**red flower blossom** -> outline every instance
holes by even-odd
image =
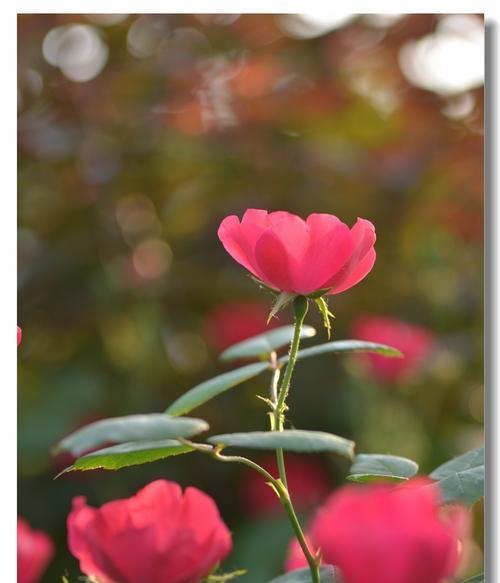
[[[394,318],[378,316],[365,316],[358,319],[354,324],[352,330],[353,337],[364,340],[383,343],[398,349],[403,353],[404,358],[387,358],[383,356],[374,354],[361,354],[355,356],[366,363],[369,370],[377,379],[383,382],[393,382],[415,373],[420,369],[434,342],[434,338],[431,332],[422,327],[404,322]]]
[[[335,216],[327,214],[310,214],[306,221],[295,215],[282,211],[268,213],[264,210],[250,209],[245,212],[241,221],[234,215],[226,217],[219,227],[218,236],[228,253],[262,282],[274,289],[302,295],[306,295],[325,289],[332,295],[346,290],[359,282],[371,271],[376,257],[374,247],[376,237],[373,223],[359,218],[351,230]]]
[[[54,549],[52,541],[44,532],[32,529],[28,523],[23,519],[19,517],[17,523],[17,583],[37,583],[41,578],[54,553]]]
[[[18,325],[17,327],[17,346],[19,346],[22,340],[22,330]]]
[[[460,557],[460,538],[464,536],[463,519],[446,520],[440,512],[439,501],[439,490],[427,480],[418,478],[410,481],[402,486],[387,485],[357,486],[346,486],[331,495],[312,521],[308,533],[308,539],[313,548],[321,548],[323,563],[337,566],[342,572],[346,583],[438,583],[456,571]],[[293,542],[285,568],[291,570],[308,566],[298,544]],[[462,508],[461,513],[468,512]]]
[[[207,315],[205,323],[205,335],[210,345],[217,351],[221,351],[230,346],[244,340],[267,331],[272,328],[276,327],[277,323],[276,319],[271,320],[267,325],[267,320],[269,312],[269,308],[259,302],[251,301],[240,301],[223,305],[214,309]]]
[[[68,517],[68,544],[73,555],[79,559],[82,572],[96,577],[102,583],[198,583],[222,560],[227,556],[232,547],[231,535],[221,518],[217,507],[212,498],[195,488],[188,488],[183,492],[178,484],[164,480],[158,480],[149,484],[132,497],[110,502],[97,509],[87,506],[84,497],[74,498],[73,509]]]
[[[328,493],[330,486],[330,481],[327,472],[322,464],[312,458],[298,455],[287,454],[286,459],[287,480],[290,493],[296,508],[305,510],[319,503]],[[281,505],[276,495],[266,483],[262,476],[253,471],[244,472],[244,480],[242,484],[242,497],[250,512],[257,514],[265,514],[280,509]],[[257,461],[273,475],[277,475],[278,470],[275,456],[269,456]]]

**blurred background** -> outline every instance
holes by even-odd
[[[224,569],[249,568],[241,583],[261,583],[280,572],[291,531],[260,479],[249,478],[247,471],[194,454],[114,472],[97,471],[52,478],[72,460],[52,457],[49,449],[60,438],[81,425],[103,417],[163,410],[185,390],[228,368],[217,362],[217,353],[227,345],[263,330],[271,299],[225,253],[215,234],[222,218],[250,207],[290,211],[306,216],[312,212],[334,213],[351,226],[359,215],[376,224],[378,258],[372,273],[358,286],[331,299],[335,340],[349,337],[365,316],[383,316],[425,329],[426,349],[403,369],[385,377],[363,359],[332,355],[298,365],[290,402],[292,426],[333,432],[357,441],[358,451],[400,454],[417,460],[424,474],[451,457],[483,442],[483,97],[484,27],[481,15],[335,15],[20,15],[18,21],[18,186],[18,322],[24,333],[19,349],[18,424],[19,514],[52,537],[58,549],[43,581],[58,581],[64,572],[75,582],[79,567],[67,551],[65,521],[73,496],[84,494],[93,505],[128,496],[153,479],[163,477],[203,489],[215,498],[234,535],[235,548]],[[254,397],[267,391],[268,379],[260,376],[197,410],[215,433],[267,428],[265,405]],[[342,483],[348,465],[338,458],[320,457],[290,459],[298,504],[305,517],[329,491]],[[482,538],[482,508],[476,508],[471,573],[480,569]],[[319,329],[315,342],[327,341],[318,316],[312,311],[308,322]],[[289,323],[284,312],[272,325]]]

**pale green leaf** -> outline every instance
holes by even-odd
[[[299,360],[328,353],[353,353],[357,352],[374,353],[389,357],[401,358],[403,355],[400,351],[392,347],[382,344],[358,340],[340,340],[325,343],[299,350],[297,357]],[[288,360],[288,355],[279,358],[279,363],[286,363]]]
[[[290,325],[276,328],[238,343],[228,348],[220,355],[220,359],[226,361],[241,359],[261,357],[268,357],[270,353],[290,344],[293,338],[294,332],[294,326]],[[301,338],[310,338],[316,334],[316,330],[308,325],[302,327],[301,334]]]
[[[436,480],[440,487],[443,497],[444,503],[460,502],[467,504],[472,504],[484,496],[484,478],[485,474],[484,457],[484,446],[481,446],[449,461],[436,468],[429,476],[434,480]]]
[[[293,430],[286,430],[279,432],[261,431],[218,435],[210,437],[208,441],[214,445],[233,446],[246,448],[271,450],[280,449],[297,452],[333,452],[352,459],[355,444],[351,441],[333,434],[317,431]]]
[[[167,408],[166,413],[175,416],[182,415],[191,411],[197,407],[207,402],[216,396],[258,375],[270,367],[268,363],[259,362],[254,363],[235,369],[212,378],[197,385],[185,393]]]
[[[359,482],[386,481],[397,482],[406,480],[417,474],[418,470],[418,464],[411,460],[403,457],[383,454],[357,454],[350,469],[347,479],[352,481]]]
[[[210,427],[204,420],[193,418],[180,418],[161,413],[133,415],[100,420],[90,424],[74,432],[60,441],[54,451],[68,451],[76,456],[102,445],[110,443],[120,443],[132,441],[158,440],[190,437],[206,430]]]

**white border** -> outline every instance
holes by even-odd
[[[84,3],[68,3],[62,0],[52,0],[41,3],[36,0],[23,0],[17,2],[17,11],[27,13],[104,13],[108,12],[133,13],[262,13],[288,13],[315,12],[323,14],[334,14],[340,11],[330,7],[324,0],[290,0],[285,3],[279,0],[255,0],[251,1],[233,0],[187,0],[177,3],[170,2],[123,0],[119,2],[112,0],[89,0]],[[472,13],[493,12],[488,2],[471,0],[441,1],[431,0],[397,2],[393,0],[356,0],[349,3],[348,8],[353,13],[397,13],[403,8],[405,13]],[[81,10],[75,10],[75,4],[82,6]]]

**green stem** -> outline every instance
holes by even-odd
[[[287,514],[293,530],[310,568],[312,583],[321,583],[319,570],[320,562],[319,558],[310,550],[296,513],[288,489],[283,449],[276,450],[279,479],[274,478],[269,472],[256,463],[249,459],[241,456],[232,456],[222,455],[220,447],[215,447],[204,444],[195,444],[184,439],[179,439],[179,441],[188,445],[199,451],[210,454],[216,459],[223,462],[232,462],[244,464],[261,474],[274,489]],[[271,417],[271,431],[283,431],[284,427],[285,413],[287,409],[286,400],[290,388],[292,375],[297,358],[299,347],[302,327],[308,308],[308,299],[302,296],[297,296],[294,301],[295,329],[289,352],[289,357],[281,385],[278,390],[280,368],[275,353],[271,354],[271,366],[273,370],[273,376],[271,384],[271,400],[273,404],[273,411]]]
[[[271,431],[283,431],[283,423],[280,424],[279,417],[276,413],[278,398],[278,387],[281,370],[279,365],[277,362],[276,354],[274,351],[271,355],[271,365],[273,369],[273,373],[270,392],[271,394],[271,400],[274,406],[274,410],[270,415],[270,423]],[[276,449],[277,464],[280,478],[286,488],[288,488],[284,458],[284,454],[282,449]]]
[[[293,302],[295,321],[295,327],[294,334],[290,348],[289,355],[289,359],[283,376],[283,380],[279,391],[278,400],[276,408],[276,415],[282,417],[286,409],[286,400],[290,387],[292,374],[296,363],[300,342],[301,332],[303,323],[308,310],[308,299],[302,296],[297,296]]]
[[[208,444],[196,443],[184,438],[178,438],[177,441],[190,447],[193,449],[202,453],[206,453],[218,460],[224,462],[234,462],[246,465],[261,474],[265,479],[276,487],[277,480],[266,470],[258,464],[249,459],[242,456],[232,456],[222,455],[222,446],[213,446]]]
[[[242,456],[230,456],[222,454],[220,447],[206,444],[195,443],[179,437],[178,441],[193,448],[195,450],[203,453],[207,453],[219,461],[229,463],[239,463],[247,466],[262,475],[273,488],[286,511],[295,534],[311,570],[312,579],[312,583],[320,583],[319,568],[318,560],[310,550],[308,546],[302,529],[290,499],[288,490],[281,479],[276,479],[266,470],[258,464],[251,460]]]
[[[297,296],[294,301],[294,309],[295,329],[289,352],[289,358],[275,404],[271,426],[271,431],[283,431],[284,427],[285,413],[287,409],[286,401],[291,385],[291,380],[299,349],[302,328],[308,309],[308,299],[302,296]],[[308,563],[311,573],[312,583],[320,583],[319,562],[317,558],[311,551],[305,539],[304,533],[298,519],[288,491],[284,453],[282,449],[276,449],[277,464],[280,480],[284,487],[285,491],[279,498],[287,513],[295,534]],[[275,372],[273,376],[272,387],[278,382],[280,370],[275,368]]]
[[[222,455],[220,451],[214,448],[212,452],[213,457],[219,461],[233,463],[241,463],[253,469],[263,475],[267,482],[272,485],[286,511],[296,537],[309,565],[311,571],[312,583],[320,583],[319,566],[318,560],[309,548],[303,531],[290,498],[288,490],[281,479],[275,479],[272,475],[259,465],[251,460],[242,456],[232,456]]]
[[[279,498],[286,511],[293,529],[296,537],[307,561],[311,573],[312,583],[321,583],[319,569],[319,560],[310,550],[300,523],[294,509],[287,490],[286,491],[286,500],[281,497]]]

